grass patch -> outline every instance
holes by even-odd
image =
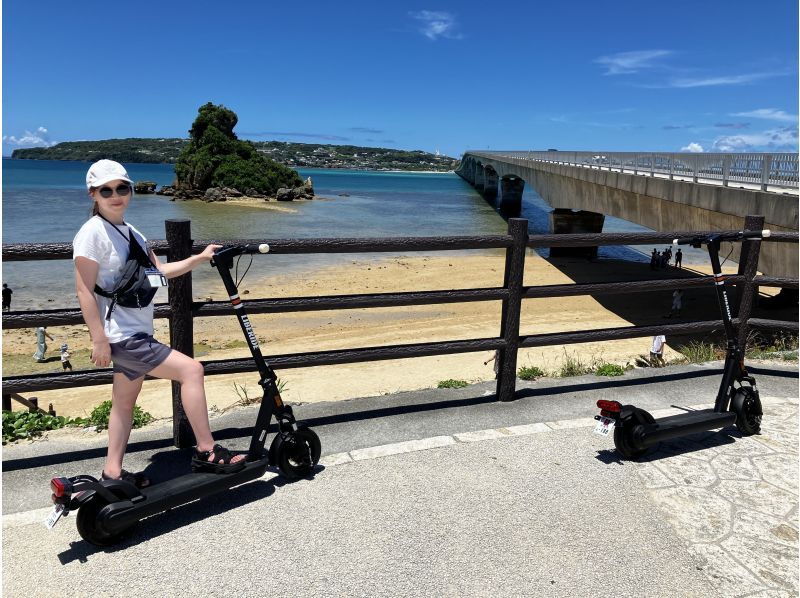
[[[464,380],[447,379],[447,380],[440,381],[437,385],[437,388],[462,388],[468,386],[468,382]]]
[[[600,376],[609,376],[607,377],[622,376],[626,370],[622,366],[615,364],[608,363],[604,364],[600,364],[595,371],[595,375]]]
[[[4,411],[2,415],[2,444],[22,439],[29,439],[41,435],[44,431],[58,429],[68,426],[96,426],[98,431],[107,428],[111,409],[111,400],[106,400],[94,409],[88,418],[72,418],[50,415],[41,411],[20,411],[16,412]],[[152,415],[135,406],[133,417],[133,428],[139,428],[154,420]]]
[[[204,342],[194,343],[193,346],[194,358],[207,355],[211,352],[211,348]]]
[[[35,343],[33,343],[29,354],[3,353],[3,376],[62,372],[63,370],[60,359],[60,353],[56,351],[48,351],[46,361],[42,363],[36,362],[32,356],[35,349]],[[75,370],[95,369],[95,365],[90,362],[90,349],[71,351],[70,361]]]
[[[39,411],[34,412],[26,411],[13,412],[5,410],[2,415],[2,444],[22,439],[29,439],[41,435],[44,431],[62,428],[68,425],[78,425],[82,423],[82,419],[75,420],[61,416],[55,416]]]
[[[517,375],[520,379],[525,380],[535,380],[538,378],[544,377],[546,375],[544,371],[539,368],[535,366],[524,366],[519,368]]]
[[[246,341],[239,339],[235,339],[226,342],[219,347],[222,349],[226,349],[245,348],[249,346]]]
[[[232,406],[245,406],[260,403],[263,397],[263,394],[257,394],[251,397],[246,383],[244,384],[239,384],[233,381],[234,391],[239,398],[239,400]],[[281,394],[288,389],[287,383],[278,378],[276,382],[279,394]]]
[[[96,426],[98,431],[107,428],[109,420],[112,404],[112,400],[106,400],[95,408],[91,413],[88,419],[78,419],[74,420],[76,424]],[[139,428],[153,421],[153,416],[149,413],[144,411],[138,406],[134,406],[133,415],[133,428]]]
[[[771,334],[767,332],[755,331],[748,336],[746,357],[750,359],[791,361],[798,361],[798,337],[788,332],[780,331]]]
[[[724,358],[725,351],[715,344],[708,342],[695,341],[693,340],[684,345],[679,346],[677,349],[685,358],[690,363],[703,363]]]
[[[590,365],[583,362],[577,353],[570,354],[564,349],[564,359],[560,367],[557,371],[557,375],[560,377],[569,377],[578,376],[593,372],[593,369]]]

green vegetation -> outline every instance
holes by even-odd
[[[600,376],[606,376],[610,377],[617,376],[622,376],[626,370],[622,366],[615,364],[609,364],[603,364],[597,367],[595,371],[595,375]]]
[[[96,426],[98,431],[102,430],[107,428],[112,404],[112,400],[106,400],[94,409],[87,420],[72,420],[83,425],[91,425]],[[134,406],[133,415],[133,428],[139,428],[153,421],[153,416],[149,413],[144,411],[138,406]]]
[[[104,158],[121,162],[136,163],[175,163],[182,149],[188,144],[188,140],[176,138],[125,138],[118,139],[87,141],[63,142],[50,147],[39,147],[13,150],[11,157],[15,159],[48,160],[70,160],[92,162]]]
[[[62,428],[67,425],[74,425],[82,423],[81,419],[76,420],[60,416],[54,416],[38,411],[34,412],[24,411],[13,412],[9,411],[3,411],[2,418],[2,444],[17,440],[36,437],[44,431]]]
[[[585,364],[577,353],[570,354],[564,349],[564,359],[557,373],[558,377],[568,377],[584,375],[593,371],[592,365]]]
[[[2,418],[2,440],[3,444],[17,440],[37,437],[44,431],[58,429],[68,426],[96,426],[98,431],[107,428],[111,409],[111,401],[107,400],[94,409],[88,418],[70,418],[62,416],[56,416],[40,411],[3,411]],[[134,406],[133,427],[138,428],[145,425],[154,419],[152,415]]]
[[[245,406],[260,403],[263,397],[261,394],[251,397],[246,384],[239,384],[234,381],[233,385],[234,391],[240,399],[231,406]],[[279,393],[282,393],[288,389],[287,383],[279,378],[275,380]]]
[[[462,388],[468,386],[468,382],[464,380],[447,379],[447,380],[440,381],[437,385],[437,388]]]
[[[535,366],[524,366],[519,368],[517,375],[520,379],[525,380],[534,380],[538,378],[543,377],[546,375],[544,371],[539,368]]]
[[[782,331],[772,332],[750,332],[747,341],[747,348],[745,354],[746,359],[798,361],[798,337],[789,332]],[[726,348],[724,339],[716,342],[708,341],[697,341],[693,340],[677,348],[687,362],[692,363],[702,363],[710,361],[721,360],[725,358]]]
[[[176,187],[180,189],[204,191],[211,187],[232,187],[243,191],[253,189],[259,193],[274,195],[280,187],[293,188],[304,184],[297,172],[262,155],[251,142],[239,140],[233,130],[239,120],[236,114],[223,106],[218,106],[209,102],[199,108],[198,115],[191,128],[189,144],[182,150],[175,164]]]
[[[315,168],[343,168],[373,170],[433,171],[445,172],[456,169],[459,161],[451,157],[415,150],[411,151],[386,148],[349,145],[311,144],[273,141],[249,142],[260,155],[290,167]],[[50,147],[27,148],[14,150],[11,157],[15,159],[48,160],[70,160],[91,162],[103,158],[129,163],[176,163],[181,153],[190,143],[190,139],[172,138],[126,138],[90,141],[63,142]]]
[[[703,363],[724,358],[725,349],[712,343],[693,340],[685,344],[678,347],[676,351],[680,352],[689,363]]]

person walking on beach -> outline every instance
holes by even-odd
[[[37,327],[35,331],[37,342],[37,349],[33,356],[33,357],[37,362],[42,363],[46,361],[45,357],[47,349],[46,339],[55,340],[50,334],[46,332],[46,327]]]
[[[658,260],[658,253],[656,249],[654,248],[651,255],[650,262],[650,269],[655,270],[657,266]]]
[[[91,165],[86,176],[88,195],[93,200],[92,216],[80,229],[72,242],[78,301],[92,340],[91,361],[103,369],[113,363],[112,404],[108,429],[108,450],[101,478],[106,479],[123,479],[143,488],[151,483],[141,472],[136,474],[125,471],[122,466],[132,425],[133,410],[146,375],[180,382],[183,406],[197,441],[192,460],[193,469],[221,473],[230,473],[245,468],[245,458],[214,442],[210,428],[204,385],[204,369],[199,362],[153,339],[153,300],[141,307],[124,307],[101,294],[115,288],[129,259],[146,255],[157,271],[147,278],[159,278],[159,273],[168,279],[180,276],[209,261],[219,245],[208,245],[201,253],[177,262],[162,263],[152,251],[147,249],[147,240],[136,228],[123,220],[133,192],[131,179],[122,165],[110,160],[101,160]]]
[[[675,266],[680,269],[682,269],[682,252],[680,248],[678,248],[675,255]]]
[[[483,362],[487,366],[489,362],[493,362],[493,369],[496,379],[499,374],[499,350],[495,350],[493,356],[489,359]]]
[[[63,371],[73,371],[72,365],[69,360],[71,356],[68,350],[68,346],[66,343],[61,345],[60,350],[60,355],[62,366]]]
[[[2,289],[2,311],[10,311],[11,301],[11,297],[13,290],[9,288],[7,284],[3,282]]]
[[[680,316],[682,307],[682,303],[683,291],[678,289],[673,292],[672,297],[672,304],[670,313],[668,317]]]
[[[655,335],[653,337],[650,352],[650,362],[653,367],[665,367],[665,362],[663,358],[663,351],[666,340],[664,335]]]

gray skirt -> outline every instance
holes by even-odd
[[[156,340],[150,335],[146,333],[138,333],[119,342],[110,344],[114,373],[121,372],[131,381],[144,376],[166,360],[172,349]]]

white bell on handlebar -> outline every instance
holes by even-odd
[[[265,244],[260,244],[258,247],[258,251],[263,254],[268,253],[270,249],[269,244],[263,243]]]

